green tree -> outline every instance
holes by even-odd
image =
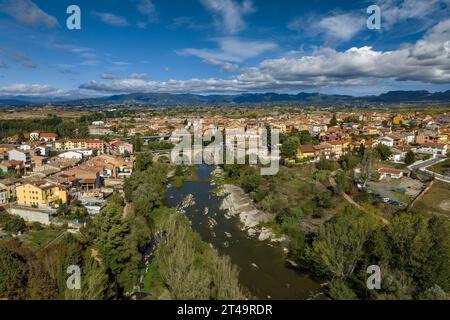
[[[146,170],[152,165],[153,159],[152,153],[148,152],[144,153],[142,153],[137,155],[136,158],[134,165],[134,170],[139,172],[140,171],[144,171]]]
[[[336,116],[336,114],[333,114],[332,119],[330,121],[329,125],[332,126],[336,126],[338,124]]]
[[[281,150],[281,155],[287,158],[293,158],[296,156],[298,148],[300,147],[300,142],[298,137],[288,137],[286,141],[284,141],[281,147],[280,152]]]
[[[332,299],[337,300],[356,300],[357,298],[356,294],[354,293],[352,289],[349,288],[344,281],[340,279],[336,279],[331,282],[331,286],[330,291],[329,293]]]
[[[408,151],[405,157],[405,163],[408,165],[410,165],[414,163],[415,161],[416,163],[416,158],[415,154],[411,151]]]
[[[373,222],[369,219],[356,211],[347,207],[347,209],[337,215],[334,221],[322,225],[319,229],[317,237],[306,251],[306,258],[319,274],[332,278],[339,278],[344,279],[352,275],[358,263],[362,260],[364,253],[364,246],[369,237],[373,227]]]
[[[386,161],[392,154],[392,153],[389,147],[383,144],[378,144],[375,149],[377,153],[381,160]]]
[[[26,277],[25,264],[19,256],[14,252],[9,249],[5,246],[0,243],[0,297],[11,299],[16,299],[20,298],[24,296],[24,289],[26,286]]]

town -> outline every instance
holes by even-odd
[[[124,210],[129,212],[134,195],[129,198],[127,189],[148,161],[163,165],[169,169],[161,181],[178,188],[188,181],[193,181],[199,163],[177,164],[172,162],[171,152],[180,141],[179,129],[192,133],[200,123],[203,135],[222,133],[228,129],[238,134],[247,157],[255,152],[248,142],[258,136],[262,129],[279,133],[279,172],[273,177],[262,177],[256,169],[261,164],[215,164],[216,183],[223,186],[225,198],[223,208],[236,215],[249,238],[280,243],[292,258],[291,263],[297,265],[303,241],[300,235],[316,234],[324,224],[346,206],[377,216],[383,224],[388,224],[400,212],[425,212],[429,215],[450,218],[450,164],[448,147],[450,143],[450,114],[444,110],[432,111],[423,110],[405,111],[323,110],[319,108],[226,108],[217,113],[214,108],[168,109],[109,110],[96,112],[82,111],[77,112],[49,105],[22,110],[10,110],[1,122],[0,203],[0,237],[7,241],[14,239],[33,250],[43,250],[56,244],[69,233],[79,238],[109,205],[117,201],[117,195],[129,200]],[[236,147],[234,139],[227,137],[219,147],[229,150]],[[195,203],[196,199],[191,194],[182,202],[181,212]],[[297,189],[312,191],[310,196],[298,196]],[[280,189],[274,193],[267,192],[274,182]],[[209,217],[211,232],[216,222]]]

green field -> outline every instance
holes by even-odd
[[[36,251],[42,248],[46,245],[51,241],[59,236],[65,230],[57,229],[45,229],[38,231],[31,231],[22,236],[20,239],[24,246],[28,248],[33,251]]]
[[[437,164],[428,168],[428,170],[435,172],[439,174],[445,175],[449,175],[450,169],[450,159],[447,159],[447,160]]]
[[[444,183],[445,182],[436,181],[430,190],[416,203],[412,209],[413,211],[434,214],[438,214],[447,216],[450,220],[450,184]]]

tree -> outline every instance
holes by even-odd
[[[405,163],[408,165],[410,165],[414,163],[415,161],[416,163],[416,158],[415,154],[411,151],[408,151],[405,157]]]
[[[144,171],[150,167],[152,165],[153,159],[152,153],[148,152],[145,153],[137,154],[134,166],[134,169],[139,172],[140,171]]]
[[[293,158],[297,155],[297,151],[300,146],[299,138],[297,137],[290,137],[282,144],[281,149],[281,155],[287,158]]]
[[[4,297],[10,299],[14,299],[23,297],[24,293],[24,289],[26,285],[26,281],[25,264],[16,253],[12,251],[5,246],[0,243],[0,297]]]
[[[387,242],[389,245],[392,256],[390,263],[396,268],[408,271],[412,277],[420,277],[419,273],[424,266],[429,263],[429,254],[432,247],[431,236],[428,227],[426,218],[422,215],[416,214],[403,213],[393,218],[390,224],[386,226]]]
[[[83,270],[84,275],[82,278],[82,287],[83,299],[88,300],[102,300],[106,299],[111,298],[111,291],[110,285],[108,282],[108,275],[105,268],[101,267],[97,261],[91,255],[87,255]]]
[[[140,135],[137,135],[137,136],[133,138],[133,148],[134,152],[141,152],[142,150],[143,143],[142,139]]]
[[[332,126],[336,126],[338,124],[336,116],[336,114],[333,114],[332,119],[330,121],[329,125]]]
[[[2,224],[5,231],[6,231],[13,234],[17,234],[20,232],[24,232],[27,228],[26,224],[23,218],[17,216],[11,215],[6,215],[4,219]]]
[[[352,275],[358,263],[363,258],[364,252],[364,246],[373,228],[373,224],[371,220],[352,209],[348,208],[339,214],[334,221],[322,225],[319,229],[317,237],[306,251],[306,258],[319,274],[332,278],[339,278],[344,279]]]
[[[340,279],[336,279],[331,282],[331,286],[330,291],[329,293],[332,299],[337,300],[356,300],[357,298],[356,294],[346,285],[344,281]]]
[[[418,296],[419,301],[420,300],[449,300],[449,295],[437,285],[434,286],[428,289]]]
[[[377,154],[379,155],[380,159],[384,161],[388,160],[392,153],[389,147],[383,144],[378,144],[376,147]]]

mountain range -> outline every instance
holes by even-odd
[[[123,104],[133,104],[153,106],[193,106],[216,105],[246,105],[261,104],[265,105],[276,104],[331,104],[335,103],[346,104],[360,104],[364,103],[373,104],[408,103],[421,102],[450,103],[450,91],[432,93],[424,91],[392,91],[375,96],[356,97],[348,95],[330,95],[318,93],[307,93],[303,92],[296,94],[262,93],[229,95],[209,95],[187,94],[153,93],[136,93],[108,96],[96,98],[74,99],[53,98],[21,96],[9,97],[0,97],[0,105],[22,106],[43,104],[50,103],[69,106],[85,106],[100,105]]]

